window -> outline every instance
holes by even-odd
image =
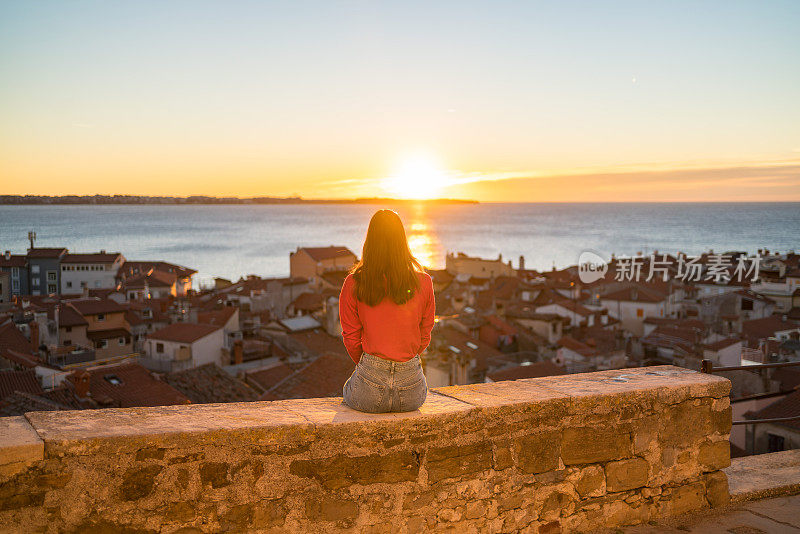
[[[65,339],[63,344],[64,346],[68,346],[72,345],[71,340],[69,339]]]
[[[109,375],[104,375],[104,379],[112,385],[121,385],[122,383],[121,379],[116,375],[112,374],[107,374]]]
[[[783,436],[768,433],[768,452],[779,452],[785,450],[785,441]]]
[[[66,283],[66,287],[68,288],[72,288],[72,283],[71,281],[67,281]]]
[[[16,292],[19,292],[20,286],[19,280],[12,280],[12,290]]]
[[[66,326],[65,328],[65,332],[70,332],[72,331],[72,327],[70,326]]]
[[[12,278],[19,278],[19,268],[17,267],[12,267],[11,272],[11,274]]]
[[[57,285],[55,284],[48,284],[47,288],[48,288],[47,292],[50,294],[57,293]]]
[[[31,266],[31,270],[32,274],[39,274],[40,270],[40,266],[37,264]]]
[[[47,280],[51,282],[53,282],[57,280],[57,275],[56,271],[47,271]]]
[[[750,299],[745,298],[741,299],[741,310],[744,311],[752,311],[753,309],[753,301]]]
[[[102,340],[97,341],[96,346],[96,348],[100,349],[107,348],[108,346],[108,341],[104,339]]]
[[[40,285],[40,279],[38,278],[33,278],[31,281],[33,287],[39,287]]]
[[[163,353],[164,351],[164,344],[162,343],[157,343],[156,346],[156,352],[159,353]]]
[[[118,343],[121,347],[122,346],[126,345],[126,338],[124,337],[119,337],[118,339]]]
[[[98,313],[97,316],[97,320],[98,322],[102,322],[105,321],[105,314],[103,313]]]
[[[642,308],[637,308],[636,313],[637,317],[639,318],[643,317],[644,311]]]

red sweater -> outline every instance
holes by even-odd
[[[389,298],[385,298],[374,307],[357,300],[355,293],[355,281],[351,274],[345,278],[339,300],[339,310],[344,344],[351,357],[357,364],[363,352],[399,362],[407,361],[427,348],[434,323],[435,306],[432,279],[427,273],[419,273],[420,286],[410,300],[401,305],[397,305]]]

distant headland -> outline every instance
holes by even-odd
[[[74,195],[52,196],[26,195],[0,195],[0,205],[83,205],[90,204],[101,205],[162,204],[169,205],[174,204],[189,205],[230,204],[404,204],[415,203],[444,204],[477,204],[477,200],[464,200],[443,198],[418,200],[374,197],[349,199],[306,199],[299,197],[251,197],[247,198],[231,197],[196,196],[179,197],[165,196],[109,195]]]

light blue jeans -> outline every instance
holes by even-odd
[[[376,413],[391,412],[404,412],[417,410],[424,402],[427,396],[427,384],[418,354],[406,362],[395,362],[363,352],[361,357],[354,371],[343,386],[343,401],[352,408],[364,412]]]

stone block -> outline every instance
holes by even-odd
[[[673,489],[669,499],[671,511],[671,515],[679,515],[704,508],[708,506],[705,496],[706,490],[703,482],[697,482],[677,487]]]
[[[649,465],[647,461],[641,458],[633,458],[624,460],[609,462],[605,467],[607,491],[612,492],[625,491],[646,486],[648,478]]]
[[[580,470],[575,485],[576,490],[582,498],[589,497],[596,497],[604,494],[606,487],[605,474],[602,466],[596,465],[592,465]]]
[[[726,440],[713,442],[707,441],[701,443],[699,449],[698,460],[705,471],[715,471],[730,466],[730,443]]]
[[[407,481],[416,481],[419,472],[420,464],[418,455],[411,451],[399,451],[383,454],[351,457],[343,455],[339,455],[329,458],[296,460],[290,463],[289,472],[294,475],[306,478],[313,478],[328,489],[336,489],[348,486],[352,484],[395,483]]]
[[[358,506],[353,500],[340,498],[333,496],[324,494],[315,496],[309,495],[306,501],[305,508],[306,517],[312,521],[320,520],[325,521],[339,521],[354,520],[358,515]]]
[[[503,470],[514,466],[514,462],[511,450],[511,442],[508,440],[503,440],[494,443],[493,450],[494,455],[493,460],[493,468],[496,470]]]
[[[557,469],[559,465],[559,454],[561,450],[561,436],[559,432],[544,432],[522,436],[516,439],[515,446],[520,470],[527,473],[541,473]]]
[[[228,474],[230,466],[226,463],[222,462],[204,462],[200,467],[199,471],[202,484],[209,485],[213,488],[219,488],[227,486],[231,483]]]
[[[0,476],[9,476],[22,470],[33,462],[41,461],[44,457],[44,442],[24,416],[0,417],[0,468],[6,466],[7,468],[1,470]]]
[[[602,462],[626,458],[632,454],[632,441],[630,433],[624,428],[617,426],[609,426],[601,428],[586,427],[566,428],[563,433],[563,439],[561,447],[561,456],[565,465],[571,465]]]
[[[137,467],[128,469],[124,475],[120,490],[121,499],[125,501],[137,500],[150,495],[154,488],[156,476],[161,473],[163,467],[159,465],[150,465],[143,467]]]
[[[448,478],[453,478],[490,469],[492,465],[492,450],[489,442],[481,442],[473,444],[442,447],[429,449],[426,456],[426,466],[428,473],[428,482],[433,483]]]
[[[730,497],[728,480],[726,474],[722,471],[710,473],[705,476],[706,497],[709,503],[713,507],[719,507],[727,505],[730,501]]]

